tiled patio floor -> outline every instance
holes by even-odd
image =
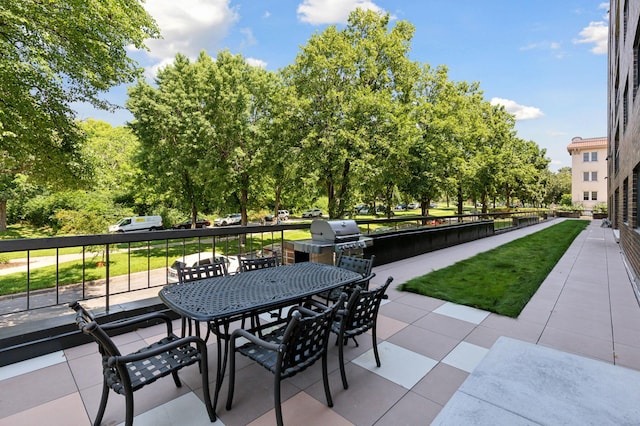
[[[381,284],[389,275],[396,277],[379,317],[378,335],[382,367],[376,368],[369,339],[361,335],[358,348],[350,344],[346,350],[349,390],[342,389],[337,360],[337,348],[332,345],[329,359],[330,379],[334,408],[326,407],[319,364],[299,375],[284,381],[282,386],[284,422],[288,425],[328,425],[420,425],[430,423],[501,335],[640,370],[640,311],[618,246],[610,229],[600,227],[600,221],[595,221],[578,237],[518,318],[513,319],[427,297],[397,291],[395,287],[408,279],[451,264],[553,224],[549,222],[374,268],[377,275],[371,285]],[[89,425],[96,413],[101,391],[100,360],[93,343],[0,368],[0,425]],[[183,388],[176,388],[170,377],[136,392],[136,425],[211,425],[204,408],[197,367],[182,369]],[[219,418],[215,425],[274,424],[272,374],[239,356],[233,410],[225,411],[226,379],[217,409]],[[160,328],[153,327],[116,337],[116,342],[126,351],[142,346],[160,332]],[[103,424],[116,425],[124,421],[124,398],[111,393]],[[215,362],[215,343],[210,343],[210,364]]]

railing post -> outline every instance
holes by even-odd
[[[108,242],[106,245],[106,250],[105,281],[105,309],[107,313],[109,312],[110,304],[110,249],[110,245]]]

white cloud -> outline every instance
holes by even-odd
[[[350,13],[357,8],[379,12],[383,12],[383,9],[378,6],[371,0],[305,0],[298,6],[297,11],[298,19],[303,22],[309,23],[313,25],[330,24],[346,23]]]
[[[607,54],[608,34],[608,28],[605,22],[600,21],[598,22],[592,22],[579,33],[580,38],[573,41],[576,44],[586,43],[590,45],[592,43],[596,45],[590,50],[593,54]]]
[[[519,104],[512,100],[494,97],[489,101],[493,105],[500,105],[504,106],[506,111],[514,115],[517,120],[524,120],[535,119],[544,116],[544,113],[538,108],[530,106],[519,105]]]
[[[261,68],[265,69],[267,65],[267,62],[264,61],[259,59],[249,57],[245,59],[245,62],[252,66]]]
[[[552,55],[558,59],[562,59],[565,56],[561,43],[552,41],[553,42],[544,41],[540,42],[531,43],[527,45],[520,47],[519,50],[524,51],[534,50],[551,51]]]
[[[240,45],[241,50],[245,47],[251,46],[256,44],[257,42],[255,38],[251,29],[249,28],[243,28],[239,30],[242,35],[243,33],[244,38],[241,42]]]
[[[145,8],[156,21],[161,31],[162,39],[146,41],[150,51],[149,56],[158,62],[146,71],[155,71],[159,67],[171,62],[177,53],[181,53],[193,59],[197,57],[200,51],[208,47],[215,51],[239,17],[235,10],[229,6],[230,0],[193,0],[177,2],[173,0],[147,0],[144,4]]]

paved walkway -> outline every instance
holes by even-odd
[[[375,367],[369,338],[359,338],[360,347],[349,346],[345,352],[350,389],[342,389],[337,362],[337,350],[332,344],[329,364],[330,384],[334,402],[333,409],[326,406],[319,365],[283,382],[282,391],[284,420],[286,424],[325,425],[367,425],[430,424],[499,339],[503,336],[640,371],[640,312],[619,248],[610,229],[600,227],[600,221],[595,221],[577,238],[517,319],[513,319],[436,299],[389,289],[389,299],[381,308],[378,331],[382,368]],[[86,425],[96,414],[101,387],[99,357],[92,343],[0,369],[0,425]],[[136,425],[208,425],[197,368],[189,368],[180,373],[185,385],[178,389],[168,377],[136,393]],[[237,366],[237,382],[233,409],[227,412],[219,402],[217,425],[274,424],[272,375],[253,363],[242,360]],[[395,276],[394,287],[411,278],[451,264],[553,224],[556,220],[374,268],[377,275],[371,286],[381,283],[390,275]],[[128,350],[141,346],[160,331],[156,326],[118,337],[116,342]],[[118,424],[123,421],[124,402],[122,397],[111,394],[103,424]],[[593,420],[579,414],[571,420],[577,425],[589,424]],[[210,343],[210,366],[215,362],[215,343]],[[227,396],[224,387],[221,402]]]

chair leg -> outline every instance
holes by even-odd
[[[338,337],[339,343],[339,357],[340,371],[344,390],[348,389],[348,384],[346,376],[344,361],[344,351],[345,339],[340,336]]]
[[[94,426],[99,426],[102,421],[104,415],[109,394],[109,388],[107,385],[106,381],[103,381],[103,387],[101,399],[99,409],[94,422]]]
[[[327,404],[329,407],[333,407],[333,403],[329,385],[328,377],[327,356],[327,351],[325,350],[322,357],[322,364],[323,378],[325,394],[327,400]]]
[[[178,372],[176,371],[172,371],[172,375],[174,382],[176,386],[176,387],[180,388],[182,385],[178,375]]]
[[[376,332],[376,328],[375,323],[372,329],[372,343],[374,351],[374,354],[376,362],[377,367],[381,367],[381,363],[378,351],[377,342]]]
[[[186,337],[187,327],[186,329],[187,323],[187,319],[186,317],[182,317],[181,320],[181,335],[182,337]]]
[[[209,384],[208,375],[208,357],[206,344],[200,348],[201,358],[201,372],[203,392],[204,400],[207,411],[211,422],[215,422],[217,418],[211,400]]]
[[[217,407],[217,403],[223,380],[224,370],[222,366],[222,339],[220,336],[220,330],[218,324],[215,324],[217,330],[216,335],[217,363],[216,370],[216,385],[214,391],[214,408]]]
[[[125,426],[133,426],[134,408],[133,391],[129,390],[125,392],[126,408]]]
[[[217,406],[218,397],[222,386],[230,349],[229,323],[224,323],[222,333],[218,324],[216,324],[217,332],[217,353],[218,357],[217,362],[217,368],[216,387],[214,395],[214,407]],[[224,352],[222,349],[222,341],[224,341]],[[221,334],[225,336],[225,338],[221,338]],[[235,354],[235,349],[232,350]]]
[[[226,409],[229,410],[232,408],[232,402],[234,393],[235,375],[235,340],[231,340],[229,351],[231,352],[229,360],[229,365],[230,369],[229,374],[229,384],[227,400],[226,405]]]
[[[282,426],[283,424],[282,412],[281,403],[281,396],[280,379],[279,374],[275,374],[274,377],[274,409],[275,407],[277,425]]]

